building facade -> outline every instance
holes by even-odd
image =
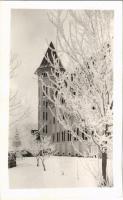
[[[48,86],[50,86],[50,82],[47,76],[47,72],[50,76],[51,74],[51,70],[52,68],[51,63],[53,63],[53,57],[58,58],[55,48],[52,42],[51,42],[42,61],[40,65],[37,69],[35,73],[38,77],[38,129],[42,135],[44,135],[51,136],[52,142],[55,146],[56,150],[56,155],[75,156],[80,156],[87,157],[92,155],[96,156],[98,151],[97,146],[93,145],[91,144],[93,143],[89,143],[88,138],[83,134],[85,133],[80,133],[79,129],[78,128],[75,130],[77,134],[80,138],[81,136],[84,142],[80,142],[77,138],[72,136],[69,130],[65,130],[62,126],[57,120],[55,113],[55,108],[53,104],[50,101],[47,96],[49,91],[48,90]],[[62,65],[60,60],[59,63],[60,70],[64,70],[63,66]],[[52,106],[53,113],[49,108],[49,103],[51,108]],[[43,83],[42,82],[40,78],[40,77],[43,79]],[[47,56],[50,60],[49,62],[47,58],[46,58]]]

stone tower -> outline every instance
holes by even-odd
[[[38,77],[38,130],[40,130],[40,134],[44,135],[51,136],[52,141],[55,145],[56,149],[56,153],[57,155],[76,156],[80,155],[79,152],[81,152],[81,155],[85,156],[89,156],[89,154],[93,151],[96,155],[97,149],[96,147],[91,144],[89,144],[86,137],[84,137],[84,134],[79,132],[79,129],[77,129],[77,134],[81,135],[83,139],[83,143],[80,143],[77,139],[72,136],[69,130],[65,130],[60,124],[57,120],[56,115],[52,115],[55,113],[55,108],[53,104],[50,101],[47,96],[49,91],[47,86],[51,83],[50,82],[47,76],[47,73],[50,77],[51,75],[51,69],[53,69],[52,65],[54,61],[53,57],[59,60],[59,64],[60,70],[61,70],[65,71],[60,60],[59,59],[53,43],[51,42],[40,65],[37,69],[35,73]],[[51,108],[52,106],[53,113],[51,111],[49,108],[49,103]],[[75,148],[73,146],[70,141],[73,140]],[[40,78],[40,76],[43,80],[43,84],[42,82]],[[74,149],[78,149],[78,153],[76,150]]]

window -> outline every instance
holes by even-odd
[[[60,142],[60,132],[57,132],[57,142]]]
[[[70,137],[69,130],[68,131],[68,141],[70,141]]]
[[[83,141],[85,138],[84,137],[84,133],[82,133],[82,137]]]
[[[71,81],[73,81],[73,74],[71,74]]]
[[[59,133],[59,143],[60,141],[60,131]]]
[[[64,104],[65,102],[66,101],[62,98],[64,97],[61,98],[61,103]]]
[[[43,128],[43,134],[45,131],[43,126]]]
[[[58,131],[57,133],[57,143],[58,141]]]
[[[45,106],[45,101],[43,101],[43,106]]]
[[[43,96],[45,96],[45,85],[43,85]]]
[[[45,112],[43,112],[43,120],[45,120]]]
[[[48,113],[46,111],[46,120],[48,120]]]
[[[79,135],[79,128],[77,128],[77,135]]]
[[[62,130],[62,141],[65,141],[65,131],[63,132]]]
[[[64,132],[64,142],[65,140],[65,130]]]
[[[46,109],[48,106],[48,102],[46,102]]]
[[[47,77],[47,73],[43,72],[45,73],[42,73],[42,77]]]
[[[62,141],[64,141],[64,137],[63,134],[64,134],[62,130]]]
[[[48,87],[46,85],[46,94],[48,94]]]
[[[55,117],[53,117],[53,124],[55,124]]]
[[[44,77],[47,77],[47,73],[44,73]]]
[[[46,126],[46,134],[47,132],[47,124]]]

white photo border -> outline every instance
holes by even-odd
[[[3,0],[0,4],[0,22],[1,26],[0,33],[0,88],[1,92],[0,96],[1,100],[0,111],[0,118],[2,123],[0,125],[1,138],[0,145],[0,157],[2,161],[0,171],[0,178],[1,196],[3,200],[13,199],[42,199],[46,200],[65,199],[93,199],[115,199],[122,198],[122,140],[122,2],[118,1],[6,1],[5,3]],[[114,10],[114,20],[115,18],[114,27],[114,119],[113,152],[113,168],[114,186],[111,188],[76,188],[72,189],[68,188],[64,189],[29,189],[19,190],[9,189],[8,180],[8,142],[8,134],[9,130],[8,126],[9,116],[9,104],[8,100],[9,92],[9,69],[10,47],[10,27],[11,9],[20,9],[25,9],[93,9],[97,9]]]

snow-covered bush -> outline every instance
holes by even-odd
[[[49,156],[53,154],[55,149],[54,150],[54,146],[55,145],[51,144],[51,138],[50,136],[40,135],[39,131],[38,131],[34,134],[36,135],[32,135],[31,133],[27,135],[24,135],[22,139],[22,143],[23,149],[28,151],[35,157],[37,162],[37,166],[39,166],[39,162],[41,159],[41,161],[44,171],[46,171],[45,161]]]

